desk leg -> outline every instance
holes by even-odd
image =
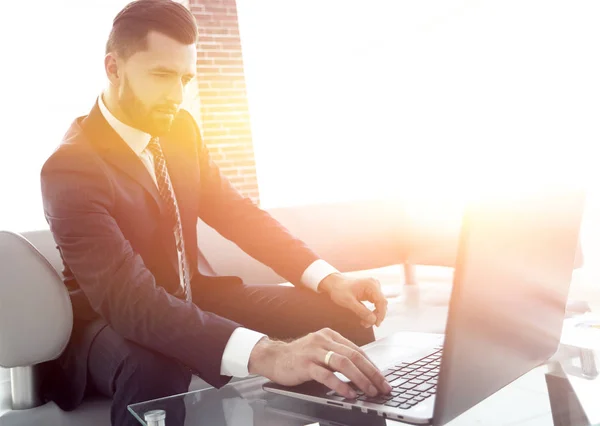
[[[589,421],[570,384],[567,378],[561,377],[547,372],[545,375],[552,413],[553,421],[554,426],[590,426]]]
[[[404,263],[403,265],[405,281],[405,285],[416,285],[415,273],[415,269],[413,264],[408,263]]]

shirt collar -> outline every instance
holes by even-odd
[[[98,98],[98,103],[101,113],[109,124],[116,132],[138,156],[145,150],[151,138],[151,135],[140,130],[132,127],[118,120],[108,109],[104,103],[101,94]]]

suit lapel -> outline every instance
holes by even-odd
[[[98,151],[106,161],[112,164],[135,181],[147,192],[152,196],[161,214],[165,212],[165,207],[162,201],[155,183],[144,165],[140,159],[112,128],[104,118],[97,104],[96,104],[90,113],[82,123],[82,127],[98,149]]]

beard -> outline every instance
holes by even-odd
[[[161,136],[165,134],[170,130],[173,120],[173,118],[158,112],[157,109],[173,108],[173,106],[168,107],[162,106],[148,107],[137,97],[132,88],[126,75],[124,78],[124,85],[119,98],[120,107],[124,114],[127,115],[134,127],[153,136]]]

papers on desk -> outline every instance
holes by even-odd
[[[596,313],[587,313],[576,317],[566,319],[563,324],[561,339],[562,344],[576,347],[600,351],[600,315]]]

